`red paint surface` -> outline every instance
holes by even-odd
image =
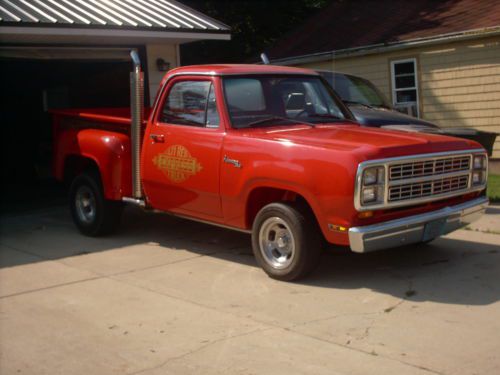
[[[154,208],[243,229],[251,229],[253,215],[265,204],[278,200],[295,200],[299,194],[309,203],[327,240],[332,243],[348,245],[347,233],[335,233],[328,230],[328,222],[347,227],[369,224],[436,209],[448,203],[469,200],[472,196],[466,196],[407,209],[377,212],[370,219],[358,219],[354,204],[355,175],[359,163],[366,160],[409,155],[480,148],[479,144],[468,140],[435,135],[409,133],[361,127],[351,123],[338,123],[316,126],[280,126],[256,129],[232,129],[225,109],[220,78],[208,76],[180,76],[168,81],[169,76],[181,73],[203,73],[214,72],[239,74],[250,73],[313,73],[307,70],[291,68],[245,65],[214,65],[177,68],[169,72],[162,82],[162,88],[152,110],[145,110],[149,118],[145,124],[141,161],[143,186],[146,202]],[[131,195],[130,140],[128,134],[131,112],[127,109],[74,109],[54,112],[55,145],[54,170],[56,178],[63,179],[64,166],[70,156],[86,158],[95,162],[101,173],[105,195],[109,200]],[[208,80],[214,83],[221,122],[219,129],[202,128],[160,123],[158,111],[173,80],[194,79]],[[199,163],[201,168],[181,181],[174,181],[153,162],[156,156],[169,151],[172,146],[183,146],[189,153],[189,158],[181,157],[179,162]],[[225,155],[240,162],[242,169],[223,161]],[[150,135],[159,135],[163,142],[154,141]]]

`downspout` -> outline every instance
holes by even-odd
[[[144,79],[139,56],[137,50],[132,50],[130,54],[133,64],[134,70],[130,74],[130,89],[131,121],[130,136],[131,140],[132,172],[132,197],[139,201],[142,197],[141,175],[140,166],[141,141],[143,118],[144,120]]]

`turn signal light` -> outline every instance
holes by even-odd
[[[345,232],[349,229],[348,228],[343,226],[331,224],[328,224],[328,228],[332,231],[341,232]]]
[[[358,218],[359,218],[363,219],[372,217],[374,214],[374,212],[372,211],[364,211],[359,213],[358,214]]]

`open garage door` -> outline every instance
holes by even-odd
[[[51,177],[52,139],[51,118],[47,110],[57,108],[125,107],[129,105],[129,73],[131,69],[129,54],[130,49],[49,48],[19,48],[11,47],[0,49],[0,71],[2,84],[0,114],[2,128],[1,147],[2,211],[9,211],[14,208],[40,206],[53,202],[64,201],[64,194]]]

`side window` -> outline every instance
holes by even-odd
[[[391,62],[392,89],[393,103],[396,109],[414,116],[418,116],[418,90],[417,75],[416,58],[394,61]]]
[[[206,126],[212,128],[218,128],[219,126],[220,120],[216,105],[216,101],[215,92],[213,84],[210,87],[208,98],[206,113]]]
[[[162,109],[160,121],[164,123],[192,126],[205,127],[218,127],[219,121],[213,89],[211,82],[207,81],[182,81],[174,84],[170,91]]]

